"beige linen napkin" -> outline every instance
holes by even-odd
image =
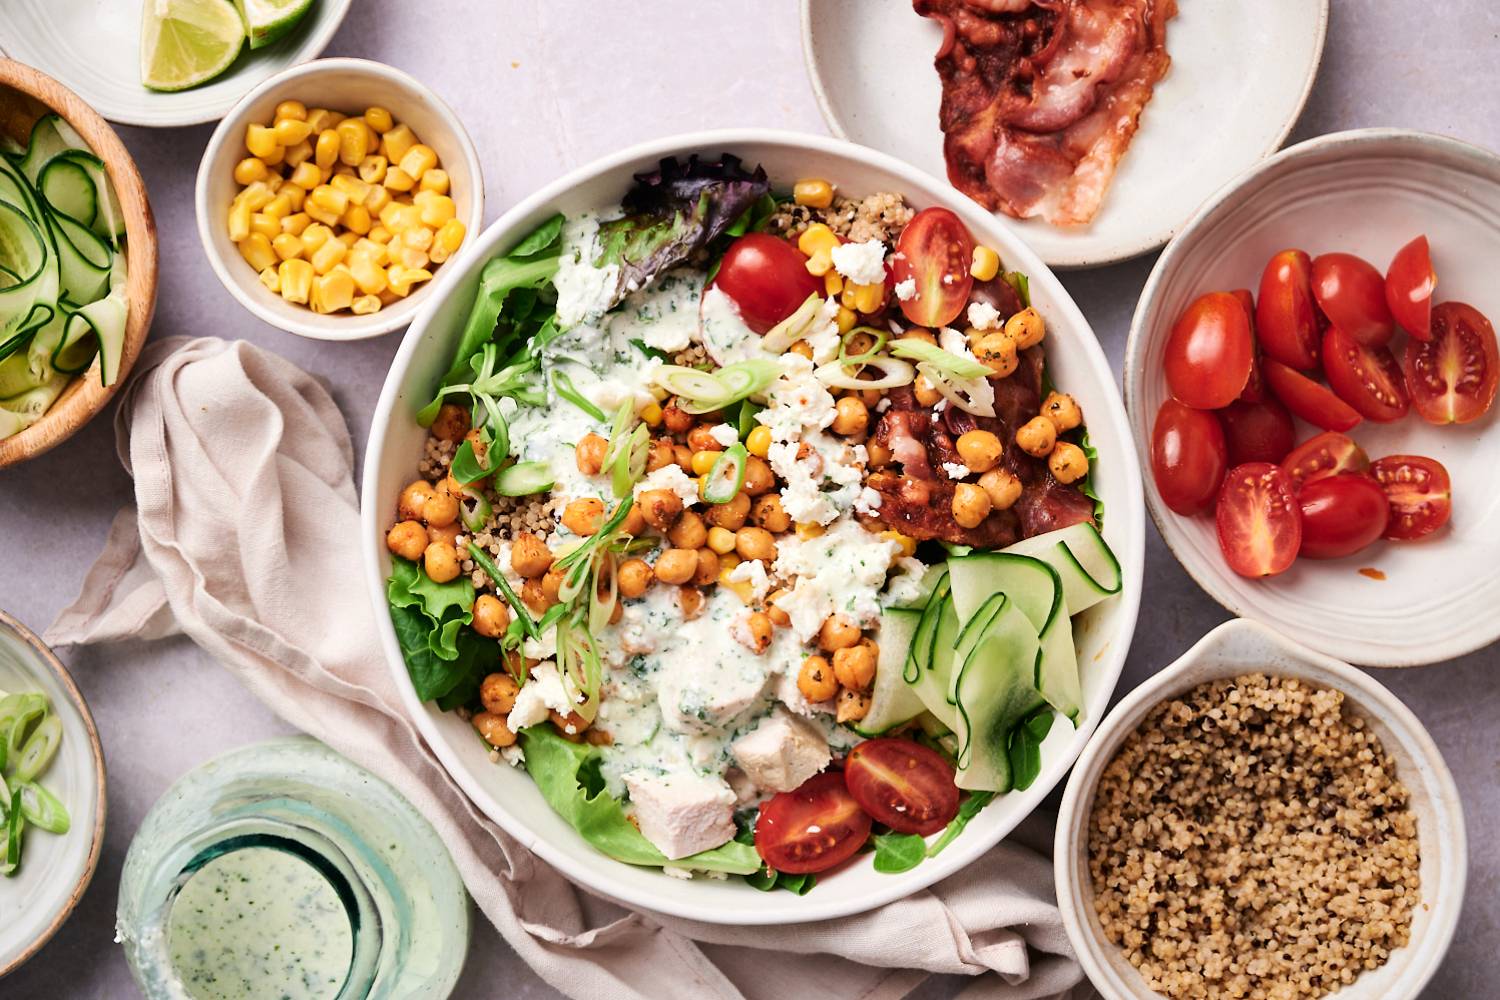
[[[351,440],[340,412],[323,386],[281,357],[242,342],[178,338],[150,343],[117,413],[118,448],[135,482],[136,505],[121,512],[75,603],[62,612],[45,637],[57,646],[187,634],[283,718],[387,780],[428,817],[448,847],[472,896],[514,949],[545,980],[570,996],[682,1000],[784,1000],[789,997],[895,1000],[933,972],[974,976],[964,996],[1017,1000],[1058,995],[1080,980],[1053,901],[1050,865],[1042,855],[1009,843],[932,889],[860,916],[808,925],[756,928],[709,925],[625,910],[580,890],[484,818],[452,782],[406,717],[375,635],[375,619],[365,593]]]

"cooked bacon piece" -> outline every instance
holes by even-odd
[[[1040,216],[1057,225],[1087,224],[1098,210],[1117,165],[1137,129],[1140,114],[1171,63],[1165,51],[1166,22],[1177,13],[1176,0],[913,0],[915,11],[942,23],[945,37],[935,62],[944,87],[940,114],[950,181],[983,205],[1020,218]]]
[[[1018,516],[1012,511],[994,511],[973,529],[962,528],[952,517],[952,506],[955,484],[946,478],[921,479],[888,471],[879,471],[868,476],[867,485],[879,492],[882,500],[879,510],[879,520],[891,528],[920,540],[934,539],[985,549],[1003,548],[1021,538]]]

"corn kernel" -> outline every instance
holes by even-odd
[[[368,253],[361,250],[357,245],[349,257],[350,271],[353,280],[364,294],[376,295],[387,287],[387,276],[380,264],[379,259]]]
[[[295,167],[290,178],[290,182],[306,191],[311,191],[321,183],[322,175],[318,167],[305,161]]]
[[[231,241],[238,243],[246,239],[251,231],[251,219],[252,213],[248,203],[243,200],[236,200],[229,211],[228,218],[228,231]]]
[[[398,163],[418,141],[410,127],[404,124],[399,124],[384,133],[381,137],[379,152],[391,163]]]
[[[253,123],[247,126],[245,144],[250,154],[268,161],[280,147],[276,139],[273,129],[263,125]]]
[[[804,540],[808,540],[817,538],[824,534],[824,530],[823,526],[815,522],[797,522],[794,526],[795,532],[798,538]]]
[[[367,257],[372,263],[378,266],[384,266],[388,261],[387,246],[373,241],[365,237],[361,237],[351,249]]]
[[[363,160],[370,150],[369,132],[361,119],[348,119],[338,124],[335,130],[339,140],[339,160],[342,164],[353,167]]]
[[[341,218],[342,223],[354,236],[362,236],[370,231],[373,223],[368,209],[361,205],[351,204],[346,210]]]
[[[279,194],[261,208],[261,213],[279,221],[292,211],[290,198],[284,194]]]
[[[364,201],[365,206],[374,215],[378,215],[386,206],[392,202],[393,198],[389,190],[379,184],[371,187]]]
[[[839,239],[828,226],[822,223],[815,223],[805,228],[798,238],[798,247],[806,256],[811,256],[821,250],[830,251],[839,245]]]
[[[372,241],[383,245],[388,244],[394,235],[384,226],[377,223],[365,237]]]
[[[348,251],[347,246],[336,237],[325,241],[309,258],[315,271],[320,275],[326,274],[333,269],[334,265],[340,262]]]
[[[338,158],[340,143],[338,133],[329,127],[317,134],[314,149],[314,161],[320,169],[330,169]]]
[[[327,225],[320,223],[314,223],[307,226],[300,235],[306,249],[306,253],[310,255],[320,249],[324,243],[332,239],[334,235],[332,230]]]
[[[875,312],[884,304],[885,296],[884,283],[868,284],[847,283],[845,287],[844,295],[850,298],[850,304],[856,311],[867,315]],[[842,304],[845,298],[841,297]]]
[[[325,108],[312,108],[307,111],[305,119],[311,126],[315,134],[319,134],[325,130],[331,129],[338,123],[334,113]]]
[[[445,195],[435,195],[419,208],[419,218],[424,225],[436,228],[456,216],[456,206],[453,200]]]
[[[840,306],[835,318],[837,328],[841,334],[846,333],[853,329],[857,322],[857,317],[856,313],[846,307]]]
[[[260,158],[270,167],[278,166],[284,161],[285,153],[285,148],[277,145],[271,154]]]
[[[915,539],[898,531],[888,529],[879,533],[880,538],[895,542],[899,547],[898,551],[903,556],[909,558],[914,556],[917,544]]]
[[[716,451],[698,451],[693,454],[691,460],[691,467],[694,475],[703,476],[708,474],[719,457],[720,453]]]
[[[283,118],[276,121],[273,127],[273,133],[276,142],[283,146],[293,146],[309,138],[312,133],[311,127],[305,120],[289,119]]]
[[[286,183],[282,175],[277,172],[270,172],[263,182],[268,190],[273,194],[278,193]]]
[[[350,203],[349,194],[330,184],[316,186],[309,192],[308,203],[319,208],[337,215],[341,215]]]
[[[284,163],[294,169],[301,164],[311,159],[313,154],[313,146],[309,140],[305,139],[298,143],[285,148]]]
[[[274,268],[265,268],[259,274],[259,279],[261,284],[273,293],[279,293],[280,287],[280,283],[278,271]]]
[[[447,171],[440,168],[434,167],[425,172],[422,176],[419,183],[420,190],[445,195],[449,193],[451,182]]]
[[[832,298],[840,295],[844,288],[844,279],[836,270],[828,269],[823,276],[826,297]]]
[[[272,247],[277,256],[282,260],[294,259],[302,256],[305,250],[303,242],[298,236],[283,232],[272,239]]]
[[[335,175],[328,184],[335,189],[344,193],[352,204],[362,204],[373,187],[355,175]]]
[[[394,265],[387,271],[387,278],[391,291],[402,298],[408,295],[416,284],[431,279],[431,273],[422,268],[408,268],[398,265]]]
[[[288,198],[290,204],[290,208],[293,213],[300,213],[304,207],[307,190],[297,185],[286,183],[278,192]]]
[[[380,222],[394,233],[399,233],[420,223],[419,213],[415,206],[393,202],[380,212]]]
[[[414,145],[400,158],[399,165],[401,170],[415,179],[419,180],[427,170],[436,166],[438,162],[437,154],[428,146],[419,143]]]
[[[378,185],[384,180],[388,167],[388,163],[384,157],[373,154],[368,156],[358,165],[358,174],[361,180],[371,185]]]
[[[414,178],[398,166],[388,168],[383,185],[391,191],[400,192],[409,192],[416,182]]]
[[[998,254],[994,249],[983,245],[977,245],[974,250],[970,271],[971,276],[975,279],[981,281],[988,281],[996,277],[999,271],[1000,261]]]
[[[746,446],[751,455],[762,458],[767,457],[772,440],[772,436],[769,427],[762,425],[758,425],[751,430],[746,439]]]
[[[736,553],[732,552],[720,556],[721,579],[725,577],[737,566],[741,563],[741,559]]]
[[[707,546],[716,553],[722,555],[734,550],[736,545],[736,536],[734,532],[719,526],[713,526],[708,529],[707,536]]]
[[[312,222],[311,218],[304,212],[299,211],[283,218],[280,222],[282,233],[300,237]]]
[[[402,231],[400,235],[400,242],[402,246],[424,251],[428,250],[432,244],[434,236],[434,231],[424,225],[416,225]]]
[[[321,275],[313,280],[310,300],[310,304],[315,312],[330,313],[350,307],[353,301],[355,285],[353,280],[347,273],[336,272],[325,275]]]
[[[264,182],[254,182],[242,190],[236,197],[235,201],[247,204],[251,211],[258,211],[275,196],[268,184]]]
[[[234,180],[239,185],[244,186],[256,181],[264,181],[269,173],[265,162],[255,157],[247,157],[236,164],[233,173]]]
[[[442,263],[451,257],[461,245],[466,233],[466,228],[463,223],[456,219],[450,219],[439,228],[435,236],[431,247],[428,252],[432,262]]]
[[[649,404],[641,410],[640,415],[642,421],[650,427],[656,427],[660,425],[663,419],[663,411],[660,405],[654,402]]]
[[[278,121],[285,119],[305,121],[308,115],[308,110],[302,102],[292,100],[288,100],[279,103],[276,107],[274,113],[274,119]]]
[[[252,235],[258,233],[264,236],[269,240],[280,233],[279,219],[260,213],[252,213],[250,220],[250,231]]]
[[[382,299],[377,295],[369,294],[356,297],[351,304],[351,311],[357,315],[368,315],[379,311],[382,307]]]
[[[351,231],[346,230],[339,232],[335,238],[344,244],[347,248],[352,249],[361,237],[360,235]]]
[[[280,293],[285,301],[296,304],[307,304],[314,272],[313,266],[307,261],[302,259],[292,259],[281,262],[278,271],[280,282]]]
[[[735,581],[729,579],[729,572],[721,568],[719,578],[720,585],[725,589],[735,594],[744,604],[749,605],[753,603],[754,594],[752,584],[747,580]]]
[[[309,199],[303,210],[311,217],[318,222],[331,227],[339,224],[342,216],[341,212],[334,212],[315,204]]]
[[[426,252],[418,249],[405,246],[394,247],[394,248],[389,251],[392,255],[394,260],[405,268],[414,270],[425,268],[431,259]]]
[[[257,272],[276,265],[277,258],[272,249],[269,238],[262,232],[253,232],[243,240],[238,243],[238,248],[242,256]]]
[[[390,130],[394,125],[394,121],[390,111],[380,106],[371,106],[364,111],[363,120],[375,133],[382,134]]]
[[[797,181],[794,185],[793,194],[795,203],[799,205],[816,208],[828,208],[832,203],[834,191],[832,186],[828,181],[820,179],[806,179]]]

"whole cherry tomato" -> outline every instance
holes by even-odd
[[[1288,477],[1279,467],[1268,463],[1249,463],[1234,468],[1227,474],[1216,509],[1216,527],[1221,550],[1230,568],[1239,575],[1256,578],[1279,574],[1291,566],[1300,548],[1302,532],[1300,507],[1292,493]]]
[[[1435,424],[1468,423],[1482,416],[1492,406],[1500,378],[1500,355],[1492,325],[1479,311],[1464,303],[1444,302],[1433,309],[1431,321],[1432,340],[1425,342],[1414,340],[1407,344],[1404,361],[1407,386],[1418,411],[1426,421]]]
[[[806,270],[808,258],[788,242],[764,233],[747,233],[730,244],[712,283],[732,299],[746,325],[757,333],[764,334],[799,308],[810,295],[822,293],[824,283]]]
[[[1377,482],[1364,475],[1346,473],[1323,478],[1306,484],[1298,495],[1302,518],[1302,538],[1299,555],[1312,558],[1326,559],[1339,558],[1355,553],[1380,538],[1390,517],[1390,507],[1385,492]]]
[[[1280,463],[1296,444],[1296,431],[1292,416],[1282,404],[1272,397],[1260,402],[1236,401],[1218,413],[1223,428],[1230,466],[1251,462],[1265,462]]]
[[[1395,421],[1408,413],[1410,402],[1401,368],[1387,347],[1362,344],[1334,325],[1325,330],[1322,348],[1323,367],[1330,386],[1339,397],[1368,419],[1379,422]]]
[[[1215,409],[1227,405],[1240,395],[1248,382],[1253,360],[1253,346],[1248,318],[1240,301],[1229,292],[1209,292],[1192,302],[1173,326],[1164,351],[1165,375],[1173,396],[1186,405],[1199,409]]]
[[[1392,455],[1377,460],[1370,468],[1370,475],[1384,490],[1390,506],[1390,517],[1385,532],[1385,538],[1397,540],[1412,540],[1432,534],[1449,521],[1452,507],[1450,477],[1445,467],[1434,459],[1411,455]]]
[[[1431,340],[1431,319],[1432,299],[1436,285],[1436,275],[1431,262],[1429,245],[1425,234],[1412,240],[1398,251],[1386,273],[1384,289],[1387,303],[1395,321],[1413,337],[1421,341]]]
[[[1175,400],[1169,398],[1159,410],[1153,429],[1151,460],[1155,482],[1159,493],[1169,509],[1186,517],[1209,510],[1215,502],[1227,465],[1227,454],[1224,434],[1214,413],[1190,408]]]
[[[903,230],[898,240],[896,251],[890,262],[890,279],[894,286],[910,279],[915,282],[915,295],[900,301],[900,309],[912,323],[929,328],[936,328],[950,324],[962,313],[968,301],[973,279],[970,272],[974,250],[973,238],[960,218],[949,209],[931,206],[917,213]]]
[[[1311,258],[1302,250],[1288,249],[1278,253],[1271,258],[1262,274],[1256,306],[1256,334],[1261,348],[1266,356],[1294,369],[1310,369],[1317,365],[1320,342],[1320,328],[1311,288]]]
[[[1295,415],[1326,430],[1347,431],[1361,422],[1360,414],[1326,387],[1298,372],[1267,357],[1263,362],[1262,368],[1269,390]]]
[[[1317,304],[1332,326],[1339,328],[1358,342],[1371,346],[1384,346],[1394,334],[1394,321],[1386,300],[1384,278],[1370,263],[1354,255],[1345,253],[1328,253],[1315,258],[1312,263],[1312,287]]]

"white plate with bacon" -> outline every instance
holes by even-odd
[[[949,181],[1009,223],[1053,267],[1093,267],[1127,259],[1163,246],[1215,190],[1280,147],[1303,107],[1320,63],[1328,19],[1328,0],[1190,0],[1093,0],[801,0],[805,59],[824,116],[835,135],[885,151]]]

